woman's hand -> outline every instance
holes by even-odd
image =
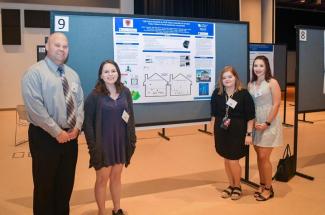
[[[253,140],[252,136],[247,136],[246,134],[245,141],[245,145],[249,145],[253,144],[253,141],[252,138]]]
[[[266,130],[269,126],[265,123],[256,123],[255,125],[255,129],[259,131],[263,131]]]

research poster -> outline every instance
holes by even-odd
[[[268,58],[272,75],[274,75],[274,52],[273,45],[271,44],[251,44],[249,45],[250,53],[250,81],[252,77],[252,68],[254,60],[257,56],[262,55],[266,56]]]
[[[215,63],[216,59],[215,40],[215,24],[207,22],[200,22],[177,20],[115,17],[113,21],[114,59],[120,66],[122,82],[131,90],[134,103],[176,102],[181,101],[206,100],[210,99],[215,85]]]

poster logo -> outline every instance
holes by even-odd
[[[133,28],[133,20],[131,19],[123,19],[123,27],[129,27]]]

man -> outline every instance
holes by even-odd
[[[78,152],[78,148],[77,139],[84,119],[83,100],[83,93],[77,73],[72,69],[64,64],[68,56],[68,41],[65,35],[61,33],[54,33],[49,36],[46,46],[47,54],[46,58],[30,67],[24,75],[22,81],[22,93],[30,124],[28,133],[30,150],[32,157],[32,169],[34,186],[33,209],[35,215],[64,215],[69,214],[69,203],[74,183],[75,171]]]

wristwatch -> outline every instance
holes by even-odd
[[[271,124],[270,122],[266,121],[265,120],[265,124],[268,126],[272,125]]]
[[[252,132],[248,132],[247,131],[246,136],[252,136]]]

